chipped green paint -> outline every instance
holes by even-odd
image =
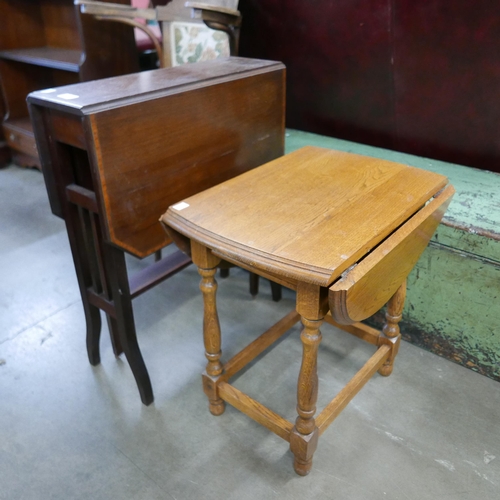
[[[500,380],[500,295],[500,265],[495,263],[433,242],[426,250],[408,280],[407,302],[401,328],[408,340],[471,368],[492,378]]]
[[[500,174],[489,172],[346,141],[293,130],[287,130],[285,148],[288,153],[308,144],[386,159],[436,172],[447,176],[457,191],[451,204],[431,243],[421,258],[408,280],[408,294],[401,328],[405,339],[483,374],[500,381]],[[380,315],[371,322],[380,326],[382,319]]]

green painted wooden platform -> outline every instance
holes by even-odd
[[[332,138],[294,130],[287,130],[285,147],[287,153],[307,145],[313,145],[381,158],[421,168],[446,175],[455,187],[456,194],[430,245],[424,253],[408,281],[408,295],[401,327],[404,339],[488,376],[500,381],[500,174],[489,172]],[[378,316],[371,321],[379,327],[383,319]]]

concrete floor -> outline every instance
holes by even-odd
[[[93,369],[87,361],[84,339],[84,319],[63,221],[51,215],[40,172],[10,167],[0,171],[0,499],[121,499],[364,499],[373,500],[499,499],[500,478],[500,384],[404,342],[391,377],[374,376],[320,439],[311,474],[303,479],[293,472],[288,444],[230,406],[220,418],[209,415],[199,376],[205,365],[201,332],[202,307],[197,274],[192,267],[135,300],[136,323],[142,351],[151,376],[156,399],[151,407],[143,407],[126,361],[114,358],[106,331],[102,332],[101,365]],[[242,270],[232,270],[230,278],[220,281],[218,298],[225,360],[294,306],[293,292],[286,291],[280,304],[272,303],[268,283],[261,283],[261,294],[253,301],[248,293],[248,277]],[[298,327],[289,336],[237,379],[235,385],[290,420],[295,416],[295,387],[301,352]],[[318,407],[324,406],[370,355],[373,348],[325,324],[319,362],[320,391]],[[132,270],[146,263],[131,259]]]

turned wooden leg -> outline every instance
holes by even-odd
[[[402,317],[402,313],[404,306],[406,295],[406,280],[405,280],[388,302],[385,316],[386,320],[382,332],[393,344],[391,355],[383,366],[379,369],[379,373],[384,376],[388,376],[392,373],[394,360],[398,352],[401,338],[399,324]]]
[[[304,328],[301,333],[301,339],[303,347],[302,362],[298,379],[297,394],[297,408],[298,416],[290,435],[290,448],[294,456],[294,468],[297,474],[304,476],[310,472],[312,465],[312,459],[318,443],[319,431],[314,418],[318,393],[317,354],[321,338],[320,327],[328,310],[328,289],[308,283],[299,282],[297,288],[297,304],[296,308],[301,317]]]
[[[221,338],[220,327],[216,305],[216,298],[217,284],[215,277],[216,269],[206,269],[198,268],[198,272],[202,277],[200,284],[200,289],[203,293],[204,307],[203,334],[205,349],[205,355],[208,361],[206,371],[203,375],[203,387],[206,394],[209,399],[209,409],[212,414],[217,416],[222,414],[225,409],[225,402],[218,396],[217,387],[217,379],[222,373],[222,365],[220,360],[221,354]]]
[[[314,415],[316,411],[316,406],[318,390],[317,361],[317,353],[321,338],[321,333],[319,329],[324,320],[309,320],[302,317],[304,328],[301,334],[301,339],[303,346],[302,363],[298,380],[297,397],[298,402],[297,407],[298,416],[291,434],[290,444],[294,457],[294,468],[297,474],[304,476],[310,472],[312,465],[312,458],[317,446],[319,432],[315,422]]]
[[[198,271],[202,278],[200,284],[200,289],[203,295],[204,308],[203,327],[203,334],[205,350],[205,355],[208,361],[205,372],[202,374],[203,388],[209,400],[209,409],[212,414],[217,416],[222,414],[225,409],[225,402],[219,397],[217,384],[223,369],[220,359],[221,355],[221,335],[216,303],[216,298],[217,284],[215,276],[220,259],[214,256],[209,249],[194,241],[191,241],[192,262],[198,267]]]

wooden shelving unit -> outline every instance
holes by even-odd
[[[17,61],[40,66],[78,73],[80,68],[80,61],[83,55],[81,51],[75,50],[50,47],[34,47],[36,48],[18,49],[0,51],[0,58],[13,61]]]
[[[78,8],[73,5],[73,0],[0,0],[0,19],[4,20],[0,32],[0,81],[4,105],[0,107],[3,138],[0,134],[0,148],[8,149],[13,161],[22,166],[40,166],[34,136],[25,100],[28,93],[36,90],[131,73],[138,70],[138,57],[132,28],[117,23],[96,21],[92,16],[81,15]],[[129,0],[111,0],[115,3],[129,4]]]
[[[10,150],[3,134],[2,128],[0,126],[0,168],[6,165],[10,160]],[[2,119],[6,112],[5,109],[5,105],[2,96],[0,92],[0,119]]]

